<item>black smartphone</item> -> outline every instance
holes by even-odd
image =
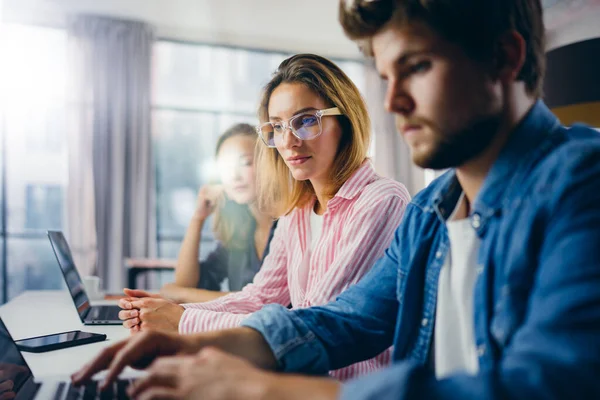
[[[20,351],[24,351],[38,353],[65,348],[91,343],[102,341],[106,339],[106,335],[81,331],[77,330],[78,331],[72,331],[48,335],[19,340],[15,342]]]

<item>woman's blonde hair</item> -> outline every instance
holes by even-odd
[[[217,206],[213,215],[213,232],[216,238],[228,249],[242,249],[246,247],[249,239],[253,233],[254,219],[247,204],[240,204],[228,199],[222,199]],[[241,136],[250,138],[256,141],[257,135],[254,129],[251,125],[244,123],[239,123],[226,130],[219,138],[216,145],[215,153],[215,157],[217,157],[222,146],[225,141],[231,138]]]
[[[312,54],[299,54],[284,60],[275,72],[270,82],[264,88],[258,112],[258,116],[261,124],[269,121],[268,107],[271,95],[278,86],[285,83],[299,83],[304,85],[326,101],[329,107],[338,107],[343,115],[337,117],[341,125],[342,135],[330,177],[329,195],[334,195],[339,189],[361,165],[366,158],[371,138],[370,121],[364,100],[356,87],[346,74],[336,65],[328,59]],[[286,215],[295,208],[304,206],[316,194],[309,180],[299,182],[293,178],[289,169],[276,148],[268,148],[259,140],[257,144],[257,194],[260,208],[276,216]]]

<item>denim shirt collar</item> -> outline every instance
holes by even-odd
[[[552,132],[560,126],[559,121],[541,100],[539,99],[511,134],[497,159],[492,166],[472,207],[472,213],[477,222],[473,222],[473,227],[479,231],[483,228],[485,220],[498,212],[501,208],[504,200],[511,189],[515,190],[517,185],[512,183],[522,178],[522,169],[517,167],[522,160],[527,159],[526,155],[535,149]],[[451,170],[439,178],[437,186],[438,190],[434,191],[432,197],[432,207],[442,222],[446,221],[454,209],[462,192],[461,187],[456,176],[455,169]]]

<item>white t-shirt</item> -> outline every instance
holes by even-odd
[[[302,296],[304,296],[307,284],[308,278],[310,259],[312,252],[319,240],[321,236],[323,224],[323,215],[316,214],[313,209],[310,215],[310,229],[311,235],[310,250],[306,252],[300,268],[299,269],[299,278],[298,280],[301,291]]]
[[[434,357],[435,375],[439,379],[458,372],[464,372],[468,374],[476,374],[479,369],[474,333],[473,295],[474,285],[477,275],[477,257],[480,245],[480,240],[471,224],[471,218],[455,219],[455,214],[466,207],[463,194],[457,204],[456,208],[446,222],[450,246],[448,254],[439,275],[434,334]]]
[[[323,215],[319,215],[313,210],[310,216],[311,240],[311,244],[310,249],[314,249],[321,236],[323,224]]]

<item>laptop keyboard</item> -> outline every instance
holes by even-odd
[[[131,384],[132,380],[118,380],[105,390],[101,392],[98,391],[98,381],[94,381],[82,386],[73,386],[69,383],[65,382],[61,382],[57,388],[54,396],[54,400],[61,400],[66,392],[66,400],[112,400],[116,399],[120,400],[129,398],[126,393],[127,388]]]
[[[118,315],[120,308],[113,306],[94,306],[91,311],[92,311],[91,315],[92,319],[97,321],[99,320],[104,321],[119,320]]]

